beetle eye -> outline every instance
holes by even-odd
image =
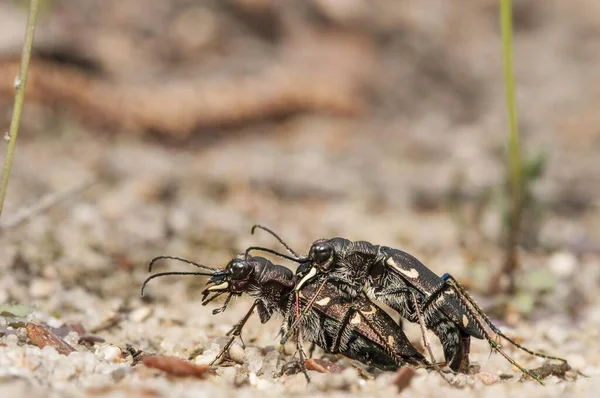
[[[250,264],[244,261],[235,261],[229,264],[229,272],[233,280],[238,280],[243,279],[248,276],[252,268]]]
[[[324,265],[329,262],[333,254],[333,248],[328,244],[315,244],[312,249],[311,257],[316,265]]]

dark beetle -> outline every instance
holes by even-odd
[[[363,241],[353,242],[343,238],[321,239],[313,243],[308,256],[313,269],[298,283],[299,287],[319,272],[327,275],[330,281],[343,292],[351,297],[357,297],[365,286],[366,294],[389,306],[410,322],[419,322],[418,309],[422,314],[422,318],[426,327],[438,336],[442,344],[446,361],[453,371],[467,371],[470,336],[480,339],[484,338],[482,330],[453,290],[445,288],[447,283],[411,255],[403,251],[373,244]]]
[[[228,263],[225,269],[216,269],[195,264],[212,272],[174,273],[164,273],[153,275],[147,279],[142,288],[153,278],[163,275],[179,275],[186,274],[211,276],[203,293],[203,306],[224,294],[228,294],[223,306],[212,312],[217,313],[224,311],[232,296],[246,293],[256,300],[249,311],[234,327],[228,334],[231,338],[212,364],[226,352],[236,337],[240,336],[243,327],[256,307],[262,324],[267,322],[275,312],[284,317],[283,332],[287,331],[295,320],[300,319],[297,330],[302,337],[329,352],[338,353],[367,365],[386,370],[394,370],[406,363],[414,365],[429,366],[428,362],[411,344],[400,328],[391,317],[365,297],[349,301],[339,294],[336,288],[323,278],[318,278],[305,284],[298,292],[298,306],[296,307],[294,290],[296,279],[292,271],[285,267],[274,264],[265,258],[246,255],[238,255]],[[302,312],[302,317],[298,318],[295,311]],[[303,355],[297,339],[301,360]]]

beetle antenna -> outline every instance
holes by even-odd
[[[213,274],[212,273],[194,272],[164,272],[152,275],[147,278],[146,278],[141,287],[141,295],[143,298],[144,294],[145,288],[148,282],[152,280],[153,279],[164,276],[177,275],[193,275],[208,276],[212,276]]]
[[[309,261],[308,258],[296,257],[292,257],[278,252],[274,250],[262,247],[254,246],[250,246],[252,247],[247,248],[244,254],[245,259],[247,262],[248,256],[250,251],[255,250],[264,252],[269,253],[288,260],[298,263],[303,263]]]
[[[302,256],[298,255],[279,235],[272,230],[264,226],[257,224],[253,226],[251,230],[251,234],[255,234],[254,233],[257,228],[265,231],[277,239],[287,250],[287,251],[298,259],[302,258]]]
[[[202,269],[204,269],[213,272],[217,271],[217,269],[200,264],[186,259],[174,256],[157,256],[150,261],[148,270],[150,273],[155,262],[159,260],[166,259],[176,260],[182,262],[193,265]]]

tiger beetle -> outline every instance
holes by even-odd
[[[548,359],[566,362],[566,359],[535,352],[515,342],[500,331],[455,278],[448,274],[440,277],[411,255],[403,251],[362,241],[354,242],[344,238],[320,239],[313,243],[307,256],[299,256],[274,231],[256,224],[252,229],[252,233],[258,228],[271,233],[293,256],[280,255],[304,265],[307,270],[296,285],[295,290],[301,290],[304,285],[316,277],[326,275],[328,281],[334,285],[338,291],[351,299],[355,299],[365,294],[389,306],[410,322],[418,322],[422,330],[426,328],[432,331],[441,341],[446,362],[454,372],[469,372],[469,363],[470,337],[487,340],[491,347],[524,373],[542,384],[541,380],[505,353],[495,340],[500,337],[520,349],[532,355]],[[432,363],[436,363],[425,333],[423,333],[424,344],[431,358]],[[282,339],[283,344],[294,331],[290,329]],[[272,253],[272,250],[255,247],[247,250],[265,250]]]
[[[142,296],[147,283],[154,278],[169,275],[200,275],[211,276],[203,293],[202,305],[206,305],[223,294],[227,294],[224,304],[213,311],[213,315],[225,311],[232,297],[245,293],[256,299],[249,311],[227,334],[231,338],[210,365],[212,365],[227,352],[236,337],[240,337],[243,328],[256,308],[262,323],[266,323],[275,312],[284,317],[282,333],[289,331],[295,319],[300,319],[299,323],[294,325],[293,331],[300,360],[300,365],[307,379],[308,375],[304,363],[304,355],[300,342],[300,336],[331,353],[338,353],[369,366],[385,370],[394,370],[405,364],[426,367],[432,366],[411,344],[401,329],[388,314],[366,298],[360,298],[351,302],[338,293],[336,288],[324,278],[322,283],[317,283],[320,278],[305,283],[302,289],[295,291],[296,278],[293,272],[284,266],[274,264],[265,258],[243,254],[234,257],[223,270],[209,267],[176,257],[161,256],[152,260],[149,267],[150,273],[154,263],[161,259],[173,259],[194,265],[208,272],[163,272],[152,275],[145,280],[142,286]],[[296,292],[299,299],[296,306],[293,298]]]

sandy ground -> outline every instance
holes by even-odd
[[[600,246],[599,179],[600,131],[597,126],[598,82],[599,15],[596,2],[579,0],[566,7],[556,0],[541,8],[526,0],[520,8],[516,49],[520,110],[527,154],[547,153],[546,171],[533,187],[537,212],[527,219],[517,297],[490,295],[487,286],[503,260],[501,247],[504,116],[493,6],[446,10],[441,2],[395,9],[385,1],[377,2],[384,16],[368,35],[376,62],[355,66],[368,76],[364,109],[351,117],[333,116],[315,107],[280,118],[266,118],[232,127],[203,129],[182,141],[137,134],[139,126],[121,125],[117,116],[109,134],[103,126],[81,124],[76,110],[102,109],[76,106],[83,100],[39,95],[40,102],[28,109],[24,133],[20,139],[0,234],[0,303],[25,305],[34,311],[22,317],[0,316],[0,397],[152,396],[185,397],[210,396],[347,395],[389,396],[397,393],[394,372],[363,374],[342,358],[335,359],[346,369],[340,374],[311,372],[312,382],[307,385],[301,373],[276,377],[278,319],[263,325],[253,318],[244,331],[245,350],[237,344],[226,361],[207,379],[177,378],[139,364],[124,354],[127,345],[148,353],[171,355],[207,364],[225,343],[224,335],[252,304],[249,298],[238,299],[221,315],[210,314],[218,305],[200,306],[204,278],[163,278],[151,283],[143,300],[138,292],[150,259],[161,254],[179,255],[211,266],[224,266],[234,254],[256,244],[279,248],[267,235],[249,235],[252,224],[259,223],[277,230],[297,251],[306,252],[314,239],[339,235],[400,248],[413,254],[438,273],[450,272],[463,282],[502,329],[531,348],[567,358],[573,369],[564,378],[549,376],[544,387],[521,379],[521,373],[479,340],[473,343],[472,361],[481,367],[479,374],[449,376],[454,385],[449,387],[437,374],[419,370],[401,394],[408,397],[469,396],[596,396],[600,383]],[[148,65],[139,81],[167,72],[166,56],[147,59],[156,43],[128,57],[106,57],[105,42],[97,38],[87,49],[107,74],[100,85],[131,79],[137,65]],[[41,43],[54,49],[58,41],[71,51],[84,51],[72,35],[53,28],[53,18],[70,18],[71,26],[88,26],[89,20],[59,8],[42,20]],[[26,322],[45,324],[77,350],[67,356],[33,344],[24,327]],[[69,194],[67,199],[13,226],[17,211],[39,202],[43,196],[68,191],[89,181],[90,185]],[[506,352],[530,369],[545,362],[506,346]],[[113,9],[81,34],[102,36]],[[258,57],[269,54],[268,39],[248,37],[260,44],[249,54]],[[232,22],[231,44],[249,33]],[[187,270],[186,265],[166,262],[160,270]],[[407,335],[418,343],[418,328],[407,324]],[[169,59],[194,66],[195,58],[181,60],[171,53]],[[161,13],[150,7],[146,17],[160,20]],[[436,356],[441,359],[440,346],[431,334]],[[72,111],[53,114],[48,105]],[[351,28],[373,22],[369,20],[348,23]],[[216,51],[196,43],[202,54]]]

